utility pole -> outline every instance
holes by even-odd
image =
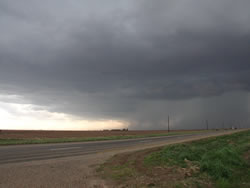
[[[170,132],[170,125],[169,114],[168,117],[168,132]]]
[[[207,130],[209,129],[208,126],[208,120],[206,120],[206,124]]]

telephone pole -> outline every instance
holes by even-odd
[[[168,117],[168,132],[170,132],[170,125],[169,114]]]

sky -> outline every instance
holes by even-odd
[[[0,129],[76,130],[96,130],[122,128],[137,129],[166,129],[168,115],[170,119],[171,129],[202,129],[206,127],[205,120],[209,121],[209,127],[214,128],[237,126],[246,127],[250,125],[250,10],[250,0],[159,0],[155,1],[145,0],[95,0],[91,1],[85,0],[22,0],[0,0]]]

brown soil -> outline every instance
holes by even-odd
[[[147,130],[139,131],[28,131],[6,130],[2,130],[0,133],[0,139],[22,139],[47,138],[75,138],[79,137],[83,138],[92,137],[102,137],[115,136],[136,135],[160,134],[162,134],[169,133],[165,130],[155,130],[145,131]],[[173,132],[177,132],[179,131],[175,131]]]
[[[244,154],[244,159],[246,159],[250,164],[250,150],[248,151]]]
[[[111,185],[113,185],[109,187],[117,187],[121,188],[130,187],[163,187],[174,188],[179,186],[184,187],[195,188],[199,185],[205,188],[211,188],[212,186],[208,177],[205,176],[201,178],[194,178],[195,174],[199,173],[199,168],[191,163],[190,161],[186,160],[187,166],[186,168],[183,168],[175,166],[160,166],[156,167],[146,166],[143,161],[146,156],[153,152],[161,150],[162,147],[156,147],[158,148],[148,149],[141,151],[130,153],[125,153],[116,155],[105,163],[102,167],[101,172],[102,177]],[[124,168],[118,168],[125,166],[133,171],[126,176],[118,176]],[[110,174],[113,174],[113,179],[110,178]]]
[[[101,178],[96,177],[94,169],[95,169],[97,165],[101,163],[109,157],[110,157],[110,154],[99,153],[99,154],[82,156],[78,157],[63,159],[54,159],[43,161],[37,161],[21,163],[13,164],[0,165],[0,188],[63,188],[106,188],[105,182]]]
[[[173,185],[172,179],[177,178],[185,177],[186,184],[193,179],[188,176],[187,172],[191,171],[189,170],[170,168],[155,168],[151,170],[152,174],[149,173],[150,169],[144,167],[142,162],[144,156],[159,149],[159,146],[164,146],[170,144],[185,142],[210,137],[205,135],[193,138],[184,138],[175,140],[156,143],[145,143],[134,147],[122,148],[115,150],[102,152],[97,154],[93,154],[59,159],[53,159],[42,161],[33,161],[22,163],[0,165],[0,188],[24,188],[28,187],[37,188],[68,188],[72,187],[77,188],[99,188],[126,187],[124,186],[130,187],[136,184],[141,185],[151,186],[155,183],[158,183],[152,180],[159,175],[159,182],[167,182],[170,186],[171,182]],[[115,155],[119,158],[114,157],[106,163],[114,167],[119,164],[123,164],[134,159],[138,164],[136,165],[139,172],[143,172],[143,170],[147,170],[147,176],[140,176],[140,173],[134,175],[134,179],[129,177],[128,181],[118,186],[117,182],[103,180],[96,171],[103,162]],[[110,173],[108,165],[104,165],[104,172]],[[218,133],[213,135],[231,134],[232,131],[225,133]],[[201,185],[206,185],[206,179],[201,181],[205,182]],[[209,183],[208,185],[202,187],[209,187]],[[140,188],[144,186],[136,186]],[[143,151],[137,151],[143,149]],[[187,174],[187,178],[186,177],[185,172]],[[118,154],[123,153],[125,154]]]

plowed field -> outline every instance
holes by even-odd
[[[80,138],[97,137],[121,136],[134,135],[141,135],[162,134],[166,134],[169,132],[166,130],[152,130],[148,131],[144,130],[130,131],[25,131],[3,130],[1,131],[0,132],[0,139],[27,139],[32,138],[30,139],[37,138],[77,138],[82,137]],[[171,133],[176,132],[181,132],[179,131],[171,131]],[[183,132],[183,130],[180,131]],[[194,130],[191,131],[194,132]]]

